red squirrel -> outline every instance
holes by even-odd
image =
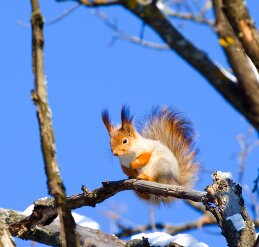
[[[190,126],[190,123],[181,117],[180,115],[169,108],[164,107],[153,111],[144,124],[139,134],[133,125],[133,118],[130,114],[129,107],[123,106],[121,110],[121,125],[114,126],[111,122],[108,110],[102,111],[102,118],[110,137],[110,144],[113,154],[119,158],[121,167],[123,171],[128,177],[146,180],[171,185],[180,185],[189,188],[193,186],[196,180],[199,169],[199,164],[196,159],[197,151],[193,144],[193,130]],[[157,204],[164,203],[171,203],[174,198],[168,197],[156,196],[144,193],[136,192],[139,197],[151,203]]]

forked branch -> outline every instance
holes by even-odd
[[[158,183],[141,180],[131,179],[112,182],[104,182],[102,187],[99,188],[92,191],[87,190],[87,188],[83,187],[84,193],[67,197],[67,203],[70,209],[74,209],[84,206],[94,206],[121,191],[128,190],[135,190],[143,193],[147,193],[159,196],[173,196],[178,198],[187,199],[198,202],[202,202],[206,207],[206,209],[214,215],[230,246],[243,246],[252,247],[255,241],[255,231],[253,223],[249,217],[244,204],[241,187],[228,178],[224,173],[216,172],[213,176],[214,181],[212,185],[207,187],[205,192],[189,189],[179,186],[170,186]],[[24,219],[11,225],[9,228],[12,235],[17,235],[20,229],[30,229],[37,225],[42,226],[50,224],[57,215],[56,205],[53,202],[53,200],[49,200],[36,202],[33,213]],[[236,226],[235,221],[235,217],[238,217],[239,222],[242,222],[241,226]]]

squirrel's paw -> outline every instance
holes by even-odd
[[[146,174],[144,173],[140,174],[139,174],[137,178],[137,179],[150,181],[154,181],[154,179]]]

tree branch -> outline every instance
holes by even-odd
[[[213,176],[214,183],[206,188],[206,192],[203,192],[178,186],[168,185],[142,180],[131,179],[114,182],[104,182],[103,186],[91,192],[84,187],[84,193],[68,197],[67,202],[70,208],[73,209],[85,206],[94,206],[121,191],[128,190],[134,190],[139,192],[151,194],[159,196],[169,196],[201,202],[206,206],[206,209],[214,215],[219,225],[222,229],[224,235],[227,239],[229,246],[238,246],[237,243],[241,246],[252,247],[255,241],[255,232],[253,223],[249,217],[244,204],[241,187],[226,177],[226,175],[220,172],[216,172]],[[12,235],[17,235],[20,229],[30,229],[36,225],[42,226],[51,223],[57,214],[55,205],[52,200],[47,200],[36,202],[34,209],[32,214],[19,222],[10,225],[9,229]],[[238,215],[239,222],[242,223],[241,227],[236,225],[235,219],[232,218]],[[208,221],[204,220],[204,224]]]
[[[259,100],[257,87],[259,87],[256,77],[247,58],[240,49],[236,54],[243,55],[240,59],[244,59],[243,63],[239,61],[239,65],[240,70],[236,69],[235,73],[238,71],[238,83],[241,79],[242,85],[234,82],[217,66],[210,60],[204,52],[198,49],[180,33],[176,29],[164,16],[159,10],[156,5],[152,4],[143,6],[137,3],[133,4],[134,0],[124,0],[122,5],[136,15],[146,23],[174,50],[185,60],[204,76],[223,96],[227,100],[251,122],[255,128],[259,131]],[[248,83],[247,87],[244,83]],[[254,86],[249,87],[250,84]],[[247,75],[246,79],[244,75]]]
[[[245,50],[248,55],[258,70],[259,70],[259,35],[257,30],[254,24],[254,22],[251,18],[246,7],[246,4],[244,0],[223,0],[223,10],[228,20],[236,35],[242,43]]]
[[[214,11],[216,19],[216,31],[218,35],[220,43],[232,68],[238,80],[236,84],[242,94],[236,100],[240,101],[239,109],[244,116],[249,120],[258,131],[259,129],[259,79],[257,71],[253,69],[253,65],[251,61],[247,56],[243,49],[243,47],[239,40],[233,31],[222,10],[222,0],[213,0]]]
[[[187,20],[191,21],[196,23],[209,25],[211,27],[213,26],[214,22],[213,20],[207,19],[200,15],[199,14],[195,15],[192,13],[190,13],[178,12],[169,7],[167,4],[161,1],[160,1],[158,2],[157,3],[157,7],[166,15],[170,17],[173,17],[178,19]]]
[[[116,237],[111,235],[104,234],[102,231],[93,229],[87,227],[83,227],[78,225],[77,226],[76,230],[79,237],[80,242],[80,246],[84,246],[85,247],[89,246],[108,247],[112,246],[117,247],[121,247],[125,246],[125,242],[120,240]],[[18,236],[19,237],[26,240],[36,241],[47,245],[56,246],[61,246],[60,235],[60,220],[56,220],[47,226],[41,227],[37,226],[32,228],[25,233],[22,237]],[[19,212],[11,210],[3,209],[0,208],[0,215],[2,215],[7,225],[13,224],[20,220],[24,219],[27,216],[25,216]],[[8,244],[4,246],[9,246]]]
[[[120,38],[119,39],[128,41],[138,45],[153,49],[162,50],[169,50],[170,48],[166,45],[148,41],[142,39],[142,38],[135,36],[133,36],[123,31],[115,24],[103,13],[102,13],[98,10],[93,13],[93,15],[97,17],[105,23],[110,29],[114,31],[116,35],[114,40],[113,38],[111,43],[115,41],[116,38]]]
[[[222,173],[217,171],[213,176],[214,183],[206,188],[207,193],[213,199],[205,203],[206,209],[212,213],[216,219],[218,224],[222,230],[222,233],[225,237],[227,241],[229,246],[240,246],[253,247],[256,239],[256,235],[254,225],[249,216],[245,207],[244,202],[242,195],[242,187],[238,184],[236,184]]]
[[[62,246],[69,246],[74,247],[78,246],[78,242],[75,231],[75,223],[70,211],[69,210],[66,203],[66,198],[65,189],[60,176],[55,153],[54,132],[52,126],[51,111],[49,107],[47,98],[46,81],[44,73],[43,48],[44,44],[43,31],[43,18],[40,11],[38,0],[31,0],[32,10],[31,22],[32,26],[32,56],[34,77],[35,91],[32,92],[32,98],[38,109],[37,114],[40,127],[41,143],[41,147],[43,155],[49,193],[54,196],[57,211],[60,217],[61,221]]]
[[[216,224],[216,221],[212,215],[208,217],[208,214],[207,214],[202,217],[196,220],[181,224],[176,225],[159,223],[155,223],[155,227],[171,235],[173,235],[186,231],[203,227],[205,226],[214,225]],[[117,224],[120,230],[116,235],[117,237],[122,238],[129,237],[135,234],[152,230],[152,228],[151,224],[140,226],[134,228],[130,227],[126,227],[121,224]],[[207,212],[207,213],[211,214],[208,211]]]
[[[206,193],[195,190],[189,189],[179,186],[171,186],[153,182],[143,180],[129,179],[127,180],[122,180],[114,182],[103,182],[103,186],[91,192],[84,187],[84,193],[73,195],[67,198],[67,204],[70,209],[74,209],[79,208],[85,206],[89,206],[94,207],[98,204],[109,198],[119,192],[127,190],[133,190],[145,193],[148,193],[160,196],[173,196],[177,198],[189,199],[195,201],[201,201],[205,200]],[[41,200],[34,202],[35,206],[32,214],[21,221],[14,224],[10,225],[9,229],[12,235],[18,235],[21,228],[22,229],[30,229],[31,227],[48,225],[56,218],[57,214],[57,209],[55,203],[51,198],[46,200]]]
[[[242,62],[239,63],[240,66],[235,68],[235,73],[240,72],[237,75],[238,82],[242,82],[240,84],[235,81],[224,71],[211,60],[208,57],[205,53],[197,48],[178,31],[167,19],[160,10],[155,2],[142,0],[121,0],[120,4],[142,20],[154,30],[166,44],[207,79],[210,84],[237,110],[246,117],[249,122],[254,126],[257,131],[259,131],[259,95],[258,91],[259,84],[257,81],[258,75],[254,73],[253,67],[248,58],[244,56],[242,49],[237,51],[236,54],[241,54]],[[90,5],[79,0],[76,0],[88,7]]]
[[[4,223],[4,218],[6,218],[2,215],[0,211],[0,247],[14,247],[16,246],[14,241],[11,236],[7,226],[6,225],[5,221]]]
[[[90,7],[107,6],[115,5],[120,4],[121,1],[119,0],[93,0],[95,1],[87,0],[77,0],[75,1],[86,6]],[[69,0],[67,0],[55,0],[58,2],[65,2]]]

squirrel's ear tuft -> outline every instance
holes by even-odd
[[[124,105],[123,104],[121,111],[121,120],[122,124],[125,123],[131,123],[133,119],[133,116],[130,116],[130,111],[128,106]]]
[[[130,115],[130,111],[128,106],[124,105],[123,104],[121,111],[121,116],[122,130],[126,131],[130,136],[133,135],[134,135],[134,127],[132,122],[133,120],[133,116]]]
[[[102,111],[102,119],[109,133],[110,133],[113,127],[110,120],[109,113],[107,109],[106,109]]]

